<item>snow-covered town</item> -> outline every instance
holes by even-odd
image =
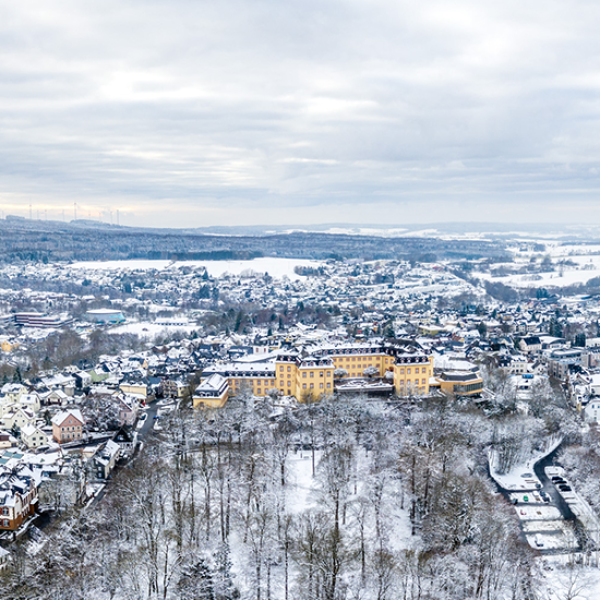
[[[127,261],[0,265],[0,378],[0,569],[8,587],[41,597],[57,597],[76,586],[83,598],[388,598],[393,588],[403,598],[510,598],[519,590],[574,584],[569,565],[579,568],[576,585],[598,586],[600,437],[600,261],[598,248],[536,240],[509,244],[502,259],[446,260],[320,260],[264,258],[247,261]],[[91,532],[98,538],[97,547],[82,547]]]
[[[296,2],[232,0],[75,1],[24,0],[1,3],[0,30],[0,600],[600,600],[600,101],[600,4],[587,0],[510,2],[361,0]]]

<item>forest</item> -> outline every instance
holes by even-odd
[[[26,261],[46,263],[56,261],[83,260],[118,260],[135,258],[173,260],[246,260],[262,256],[322,259],[362,258],[366,260],[387,258],[424,261],[501,256],[505,255],[505,244],[500,241],[472,240],[450,240],[416,237],[385,238],[372,236],[302,232],[267,235],[213,235],[192,230],[158,229],[110,226],[106,224],[85,221],[68,223],[9,218],[0,220],[0,232],[3,242],[0,252],[0,262],[15,263]]]
[[[293,409],[275,405],[272,398],[257,399],[248,396],[231,401],[220,411],[175,410],[132,462],[115,473],[105,496],[97,504],[62,515],[45,530],[46,544],[32,552],[30,542],[15,546],[13,567],[3,574],[4,598],[69,599],[293,600],[393,600],[532,599],[537,568],[533,552],[521,538],[513,509],[496,490],[487,472],[487,450],[498,436],[498,423],[506,421],[502,411],[478,408],[455,398],[387,400],[355,396],[305,404]]]

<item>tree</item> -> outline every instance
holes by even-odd
[[[180,600],[216,600],[214,590],[212,574],[206,560],[201,557],[192,563],[184,565],[177,586]]]

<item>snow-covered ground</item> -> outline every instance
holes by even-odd
[[[495,277],[488,273],[479,272],[473,273],[474,277],[493,282],[499,282],[511,287],[521,288],[556,287],[564,287],[573,285],[579,283],[587,283],[591,278],[600,277],[600,268],[595,267],[592,269],[583,269],[565,268],[562,272],[551,272],[535,274],[519,274],[502,277]]]
[[[564,530],[551,533],[547,532],[530,534],[526,534],[526,538],[530,546],[541,551],[556,551],[575,550],[578,546],[577,538],[572,528],[570,528],[565,524]]]
[[[574,559],[580,558],[572,555],[567,556],[558,555],[556,556],[545,556],[541,561],[541,579],[537,597],[549,600],[598,600],[600,596],[600,569],[593,566],[588,567],[577,564],[572,564]]]
[[[555,520],[547,519],[549,520],[537,521],[526,521],[521,523],[522,529],[526,534],[542,532],[550,533],[563,531],[565,528],[565,521],[561,519]]]
[[[312,474],[312,455],[310,451],[303,451],[301,450],[289,457],[287,463],[288,474],[287,477],[291,490],[286,496],[286,505],[287,509],[290,514],[297,514],[309,508],[314,507],[317,503],[317,499],[315,496],[315,484]],[[318,464],[321,455],[321,451],[315,451],[315,464]]]
[[[543,520],[555,520],[563,518],[557,507],[545,505],[525,506],[520,505],[514,507],[520,520],[522,521]]]
[[[109,333],[114,334],[134,334],[142,338],[152,339],[159,335],[174,333],[176,331],[182,331],[188,334],[198,330],[197,325],[179,325],[175,326],[165,325],[147,322],[132,322],[117,326],[109,329]]]
[[[551,438],[548,442],[545,450],[532,457],[525,464],[516,465],[509,473],[499,473],[497,466],[497,456],[491,451],[489,458],[490,472],[493,479],[504,489],[508,491],[518,492],[523,491],[532,491],[541,488],[541,483],[534,472],[534,465],[556,449],[562,441],[562,438]]]
[[[264,257],[251,260],[197,261],[187,261],[175,262],[167,260],[134,260],[114,261],[80,262],[73,263],[70,267],[74,269],[89,270],[120,270],[139,271],[174,269],[185,267],[205,267],[210,276],[219,277],[227,273],[234,275],[241,275],[253,273],[262,274],[267,273],[271,276],[277,278],[287,277],[293,281],[304,278],[294,272],[295,266],[310,267],[318,267],[323,263],[304,259],[294,259],[270,257]]]
[[[473,276],[479,279],[495,282],[499,282],[509,286],[518,288],[557,287],[564,287],[574,285],[579,283],[584,284],[593,278],[600,277],[600,245],[562,245],[558,242],[546,242],[544,255],[551,258],[553,265],[553,271],[531,274],[518,274],[496,277],[490,273],[480,272],[474,272]],[[509,269],[525,265],[533,255],[540,255],[535,252],[519,252],[515,253],[515,262],[503,265]],[[575,264],[560,265],[563,261]]]
[[[534,461],[528,461],[528,464],[517,466],[507,474],[498,474],[493,468],[491,471],[493,477],[503,489],[511,491],[531,491],[539,488],[542,484],[534,473],[533,468]]]

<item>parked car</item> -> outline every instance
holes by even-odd
[[[569,485],[565,484],[562,484],[558,486],[560,491],[567,492],[573,491],[572,490],[572,489]]]

